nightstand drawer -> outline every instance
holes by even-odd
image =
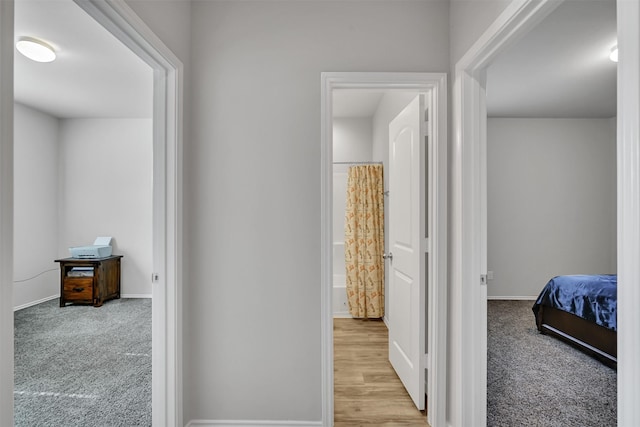
[[[74,301],[74,300],[81,301],[92,301],[93,297],[93,278],[88,277],[86,278],[65,278],[63,287],[64,297],[65,300]]]

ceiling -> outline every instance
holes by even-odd
[[[616,64],[608,59],[612,47],[616,44],[616,0],[566,0],[544,20],[522,39],[505,52],[501,53],[487,69],[487,112],[490,117],[545,117],[608,118],[616,115]]]
[[[556,10],[519,41],[497,57],[487,70],[487,113],[491,117],[588,118],[609,118],[616,115],[616,64],[608,59],[611,47],[616,44],[616,15],[615,0],[565,0]],[[334,95],[334,117],[369,117],[374,114],[382,94],[364,90],[335,90]]]
[[[339,89],[333,91],[333,116],[339,118],[343,117],[356,118],[365,118],[373,116],[383,96],[383,92],[374,92],[365,90],[351,89]]]
[[[16,101],[59,118],[148,118],[152,117],[153,70],[71,0],[15,0],[15,37],[27,36],[41,39],[55,48],[58,58],[52,63],[39,63],[29,60],[14,49],[14,96]]]
[[[616,21],[615,0],[565,0],[559,7],[522,39],[497,57],[487,70],[487,110],[490,117],[612,117],[616,115],[616,65],[607,59],[610,49],[616,42]],[[28,36],[40,38],[56,48],[58,57],[53,63],[36,63],[15,52],[15,100],[60,118],[87,117],[152,117],[152,69],[70,0],[15,0],[15,37]],[[334,95],[334,116],[339,117],[372,117],[382,94],[354,90]]]

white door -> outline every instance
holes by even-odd
[[[388,232],[389,244],[388,264],[389,274],[389,304],[387,316],[389,328],[389,360],[403,383],[418,409],[423,410],[425,403],[424,395],[425,369],[424,363],[425,347],[425,318],[426,314],[425,301],[426,277],[425,273],[426,243],[426,226],[427,218],[425,214],[426,186],[425,180],[421,179],[425,174],[426,135],[427,124],[424,120],[424,95],[419,95],[389,124],[389,228]]]

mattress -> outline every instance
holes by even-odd
[[[609,329],[617,332],[617,275],[566,275],[553,277],[545,286],[538,297],[533,307],[533,313],[537,316],[540,306],[549,306],[575,315]]]

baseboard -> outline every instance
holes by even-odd
[[[533,301],[537,300],[538,296],[489,296],[488,295],[487,300],[514,300]]]
[[[334,318],[344,318],[353,319],[354,317],[349,313],[335,313],[331,316]],[[385,316],[383,316],[382,320],[387,327],[388,328],[389,327],[387,317]]]
[[[352,318],[352,315],[349,313],[333,313],[333,318]]]
[[[14,312],[33,306],[55,299],[59,298],[61,296],[57,294],[34,301],[14,307]],[[147,298],[151,299],[153,295],[149,294],[122,294],[120,298]]]
[[[150,299],[152,298],[152,294],[121,294],[121,298],[146,298]]]
[[[192,420],[187,423],[186,427],[193,427],[197,426],[208,427],[272,427],[276,426],[281,427],[322,427],[322,421],[280,421],[240,420]]]
[[[43,298],[39,300],[34,301],[14,307],[14,312],[17,311],[33,306],[49,301],[55,299],[59,298],[61,296],[58,294]]]

